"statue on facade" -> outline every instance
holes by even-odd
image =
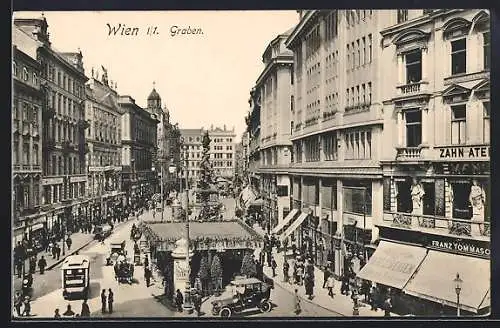
[[[486,199],[485,194],[483,187],[479,185],[478,181],[475,178],[472,182],[471,191],[470,190],[469,200],[472,207],[473,213],[472,213],[474,221],[484,221],[484,204]]]
[[[412,206],[412,214],[422,215],[423,213],[423,206],[422,201],[423,197],[425,194],[422,184],[415,179],[414,177],[411,188]]]
[[[108,85],[108,78],[107,69],[103,66],[101,64],[101,67],[103,71],[102,78],[101,76],[101,81],[103,84]]]

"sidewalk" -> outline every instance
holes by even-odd
[[[334,294],[333,298],[329,297],[327,288],[322,288],[323,284],[323,272],[317,267],[315,267],[314,274],[315,279],[314,288],[314,295],[312,300],[309,300],[305,293],[305,289],[303,285],[297,285],[283,281],[283,267],[284,259],[283,252],[279,253],[274,248],[273,255],[277,264],[276,273],[276,277],[273,278],[275,284],[277,284],[288,291],[293,294],[295,289],[297,289],[299,295],[303,300],[344,316],[353,316],[353,302],[350,296],[342,295],[340,291],[341,282],[336,280],[335,286],[333,290]],[[359,316],[370,317],[379,317],[384,316],[384,311],[379,309],[378,311],[371,310],[371,306],[361,302],[361,295],[360,297]],[[269,277],[272,277],[272,269],[265,265],[263,269],[264,274]],[[258,226],[254,226],[254,229],[261,235],[265,232]],[[293,269],[290,264],[290,276]],[[397,314],[391,313],[391,316],[398,316]]]

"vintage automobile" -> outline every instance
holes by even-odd
[[[240,314],[244,311],[257,308],[262,312],[269,312],[273,308],[269,298],[270,294],[271,286],[255,278],[237,277],[230,284],[223,293],[212,302],[212,314],[215,316],[219,316],[225,318],[231,317],[234,314]]]
[[[125,249],[125,247],[126,243],[124,239],[123,241],[112,241],[110,244],[110,255],[109,260],[110,258],[110,263],[115,263],[118,259],[121,256],[125,257],[127,253]]]
[[[111,226],[107,225],[98,225],[94,227],[94,229],[93,233],[95,234],[94,238],[97,240],[102,240],[106,238],[111,235],[112,231],[112,230]]]
[[[129,284],[132,284],[134,272],[134,265],[125,259],[121,261],[117,261],[114,266],[115,279],[120,283],[125,282]]]

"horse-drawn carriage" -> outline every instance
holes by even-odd
[[[125,259],[118,261],[114,264],[115,279],[120,283],[125,282],[131,284],[132,284],[133,277],[134,271],[134,265]]]

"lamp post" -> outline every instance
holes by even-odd
[[[191,300],[190,287],[190,277],[191,273],[190,260],[190,237],[189,214],[189,197],[188,174],[188,162],[187,145],[182,146],[185,163],[184,162],[185,182],[185,205],[186,225],[186,229],[185,233],[187,253],[186,255],[187,267],[187,278],[185,292],[184,300],[183,309],[189,313],[192,313],[193,307]]]
[[[461,316],[460,315],[460,295],[462,287],[463,280],[460,277],[458,272],[456,275],[456,278],[452,281],[454,282],[455,290],[457,297],[457,317]]]

